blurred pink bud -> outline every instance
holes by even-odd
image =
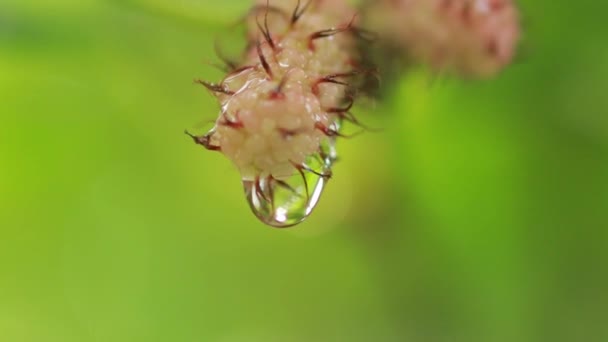
[[[512,62],[520,35],[519,13],[512,0],[374,0],[367,5],[366,16],[370,25],[408,57],[427,64],[439,71],[452,71],[466,76],[487,77],[495,75]]]

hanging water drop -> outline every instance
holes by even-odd
[[[306,163],[294,167],[295,173],[286,179],[276,179],[271,176],[243,180],[243,184],[246,198],[255,216],[267,225],[278,228],[288,228],[303,222],[312,212],[319,200],[331,175],[333,164],[337,158],[335,147],[335,140],[328,137],[319,152],[307,158]]]

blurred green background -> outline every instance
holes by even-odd
[[[191,83],[194,78],[217,80],[221,74],[204,61],[214,61],[213,39],[248,8],[249,1],[77,0],[0,0],[0,342],[148,341],[608,341],[608,44],[607,5],[600,1],[521,1],[526,35],[519,62],[492,82],[468,82],[449,79],[435,80],[420,70],[402,77],[386,103],[361,110],[360,120],[387,128],[381,133],[370,133],[340,142],[341,159],[319,207],[308,221],[292,230],[274,230],[259,223],[247,208],[237,172],[224,157],[198,148],[182,131],[216,117],[218,106],[204,89]]]

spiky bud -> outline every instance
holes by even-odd
[[[218,84],[200,82],[215,94],[221,106],[221,111],[214,128],[205,136],[194,137],[196,142],[211,150],[220,151],[235,164],[242,176],[254,212],[268,224],[284,227],[288,221],[277,219],[286,209],[277,210],[280,206],[274,199],[278,186],[291,191],[295,194],[284,201],[292,203],[298,200],[291,197],[312,198],[304,172],[314,173],[324,180],[316,183],[323,184],[329,176],[332,157],[328,157],[327,142],[340,135],[338,121],[351,117],[348,111],[354,100],[351,94],[352,87],[348,81],[354,74],[356,35],[357,29],[354,25],[354,10],[343,0],[299,2],[301,1],[284,1],[259,1],[249,13],[246,21],[249,44],[245,59]],[[323,160],[320,168],[315,169],[309,166],[312,159]],[[301,175],[304,182],[297,185],[288,182],[296,175]],[[269,202],[267,213],[260,214],[260,202]],[[308,212],[311,204],[309,200],[301,206]]]

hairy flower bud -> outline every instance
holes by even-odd
[[[323,0],[303,2],[293,0],[289,1],[258,2],[249,13],[245,23],[248,28],[247,36],[250,41],[243,61],[238,65],[218,84],[200,82],[213,92],[221,105],[221,111],[214,128],[204,136],[192,138],[208,149],[221,152],[236,165],[244,182],[248,198],[255,213],[266,223],[277,226],[286,226],[298,223],[288,220],[288,206],[301,202],[297,209],[308,214],[318,199],[318,191],[309,191],[308,173],[321,177],[315,182],[322,186],[329,177],[335,154],[332,141],[339,135],[339,121],[353,118],[348,112],[354,100],[349,78],[355,75],[356,28],[353,21],[355,12],[342,0]],[[293,195],[283,196],[282,203],[276,203],[277,193],[281,189],[290,191]],[[294,182],[294,175],[301,178],[301,182]]]

